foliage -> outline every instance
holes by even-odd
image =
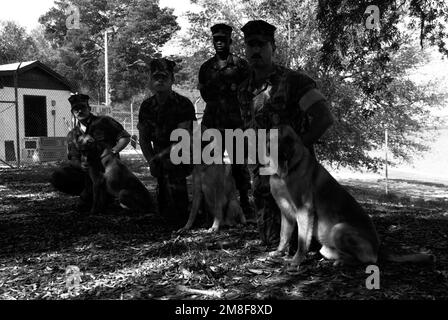
[[[229,0],[223,1],[193,0],[204,9],[196,13],[187,13],[191,26],[183,41],[184,49],[181,55],[173,57],[178,63],[177,83],[196,102],[197,75],[200,65],[213,55],[210,27],[217,22],[225,22],[234,27],[232,51],[244,58],[244,44],[240,28],[250,19],[264,19],[277,26],[275,62],[296,69],[303,69],[317,81],[330,102],[336,123],[317,147],[320,159],[328,160],[334,164],[368,168],[374,170],[381,168],[381,161],[371,151],[383,146],[384,130],[388,128],[392,155],[398,160],[408,160],[415,154],[425,149],[426,139],[422,132],[424,128],[435,123],[427,111],[441,105],[444,97],[437,92],[435,84],[418,85],[409,80],[408,74],[427,61],[427,45],[433,45],[446,54],[446,34],[443,22],[448,20],[448,5],[443,1],[404,0],[400,1],[382,0],[374,3],[380,8],[380,30],[368,30],[365,26],[367,1],[345,0],[302,0],[289,0],[281,2],[270,0]],[[104,101],[104,31],[108,30],[109,65],[112,101],[115,109],[129,109],[130,102],[139,105],[149,92],[147,66],[149,59],[160,56],[160,49],[179,28],[171,9],[160,9],[157,0],[102,0],[98,1],[80,0],[59,0],[40,20],[42,27],[29,35],[20,27],[10,22],[2,24],[0,31],[3,40],[0,44],[0,63],[39,59],[73,82],[78,90],[90,94],[93,101]],[[70,4],[79,7],[81,20],[80,30],[66,29],[67,9]]]
[[[0,64],[13,63],[19,61],[24,61],[35,60],[35,56],[38,51],[37,45],[31,36],[27,34],[25,29],[19,26],[15,23],[11,21],[1,22],[0,25]]]
[[[172,35],[179,28],[171,9],[159,9],[158,0],[129,0],[123,1],[113,0],[109,1],[69,0],[55,1],[55,6],[39,19],[40,23],[45,26],[47,39],[62,52],[62,59],[65,66],[59,66],[63,71],[71,70],[70,77],[76,80],[79,88],[90,93],[100,101],[104,95],[104,43],[105,31],[108,30],[108,53],[110,69],[110,81],[112,85],[111,99],[118,103],[130,100],[133,95],[137,95],[147,88],[148,79],[144,69],[131,68],[127,67],[139,59],[147,62],[152,58],[160,55],[160,48]],[[66,29],[67,10],[70,4],[79,8],[81,20],[80,29]]]
[[[443,97],[433,90],[432,85],[418,86],[408,79],[408,73],[426,61],[426,53],[419,50],[412,23],[404,25],[403,19],[412,22],[415,15],[415,1],[404,2],[398,8],[394,1],[385,0],[377,2],[381,13],[381,26],[379,31],[366,29],[364,11],[370,3],[355,1],[306,1],[290,0],[281,2],[270,0],[232,0],[221,2],[205,0],[196,0],[204,9],[200,12],[187,14],[192,25],[191,33],[185,41],[196,54],[184,59],[191,65],[201,65],[200,58],[211,52],[210,26],[218,21],[224,21],[234,27],[233,51],[242,54],[244,49],[240,28],[249,19],[263,19],[277,26],[275,62],[296,69],[302,69],[316,79],[330,102],[337,122],[328,132],[317,149],[320,159],[329,161],[334,164],[368,168],[374,171],[380,169],[383,162],[371,152],[381,147],[384,140],[384,132],[387,127],[390,135],[389,147],[394,157],[399,161],[408,160],[416,153],[425,149],[423,129],[434,123],[434,118],[429,115],[429,109],[442,103]],[[447,18],[443,3],[438,3],[438,16],[432,18],[431,23]],[[428,30],[422,37],[432,37],[438,41],[436,35]],[[444,35],[438,34],[441,42]],[[190,82],[195,75],[190,73]]]

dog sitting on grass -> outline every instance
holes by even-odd
[[[77,141],[81,156],[82,165],[87,168],[93,185],[93,203],[90,213],[99,213],[105,210],[107,192],[117,198],[121,207],[140,213],[151,213],[155,211],[155,206],[151,195],[147,189],[143,184],[109,148],[107,148],[88,134],[82,134]]]
[[[325,258],[335,260],[337,264],[376,264],[378,260],[398,262],[431,263],[436,259],[433,255],[421,253],[404,255],[396,255],[386,252],[384,247],[380,246],[380,241],[372,220],[360,205],[328,172],[310,153],[294,130],[289,126],[278,126],[278,171],[270,177],[270,184],[271,192],[281,211],[281,225],[280,242],[278,248],[269,255],[274,256],[282,255],[286,250],[294,229],[294,224],[298,225],[298,249],[292,260],[292,268],[298,267],[305,257],[313,237],[322,245],[320,252]]]

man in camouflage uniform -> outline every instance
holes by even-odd
[[[92,196],[92,184],[86,169],[81,167],[81,155],[78,149],[77,142],[78,137],[84,133],[89,134],[97,141],[104,144],[105,148],[110,148],[111,152],[119,156],[119,152],[125,148],[130,140],[130,134],[124,129],[122,125],[112,118],[107,116],[97,116],[91,113],[91,108],[88,102],[90,96],[76,93],[68,99],[71,104],[71,111],[75,118],[75,127],[69,132],[67,137],[68,145],[68,157],[69,163],[56,170],[51,177],[51,184],[58,190],[65,193],[73,195],[80,195],[79,209],[83,211],[87,209],[91,206]]]
[[[334,122],[327,101],[317,88],[315,81],[301,71],[294,71],[273,63],[272,58],[276,48],[274,37],[275,27],[262,20],[253,20],[243,26],[246,55],[251,70],[249,76],[240,86],[237,93],[241,104],[241,110],[245,128],[268,129],[280,124],[289,124],[302,139],[304,144],[313,152],[313,145]],[[254,195],[260,236],[263,243],[269,246],[277,246],[280,232],[280,212],[270,192],[269,176],[260,175],[257,167],[254,171]]]
[[[170,141],[171,132],[178,128],[185,129],[192,133],[192,124],[196,119],[194,106],[189,99],[173,91],[172,86],[174,82],[174,62],[163,58],[152,60],[150,64],[151,90],[156,94],[142,102],[139,112],[139,120],[138,124],[140,144],[144,155],[150,166],[151,175],[157,178],[158,184],[158,204],[159,212],[171,225],[180,226],[186,223],[188,216],[188,198],[186,178],[192,171],[192,166],[185,164],[174,165],[170,159],[170,149],[174,142]]]
[[[232,54],[230,51],[232,27],[221,23],[211,27],[213,42],[216,54],[201,65],[199,73],[199,88],[202,98],[206,103],[202,123],[207,128],[219,129],[224,138],[224,129],[233,129],[242,128],[242,122],[239,104],[237,96],[237,89],[240,83],[247,77],[248,66],[246,61]],[[237,189],[239,190],[241,206],[246,215],[252,215],[252,207],[249,202],[248,191],[251,187],[250,179],[250,175],[246,165],[242,164],[235,164],[232,160],[232,174],[235,180]],[[234,148],[233,153],[234,156],[236,151]]]

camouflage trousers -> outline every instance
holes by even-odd
[[[187,221],[189,212],[188,207],[189,204],[186,177],[178,177],[162,173],[157,179],[158,183],[157,190],[157,198],[159,214],[167,221],[167,223],[175,227],[183,227]]]
[[[260,238],[263,244],[269,247],[274,247],[278,245],[280,236],[281,214],[279,209],[270,191],[269,176],[260,175],[257,168],[254,172],[254,188],[253,192],[256,212],[257,222]]]

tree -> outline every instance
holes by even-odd
[[[98,98],[98,102],[104,99],[104,41],[105,31],[108,30],[110,71],[111,97],[116,104],[125,101],[145,88],[147,83],[147,77],[141,72],[126,67],[141,58],[146,62],[160,54],[160,47],[169,40],[173,33],[179,28],[171,9],[160,9],[158,0],[100,0],[96,1],[84,0],[62,0],[55,2],[55,6],[38,20],[45,28],[46,37],[61,53],[62,64],[58,67],[66,72],[77,82],[78,88]],[[80,28],[67,30],[66,23],[68,10],[71,5],[79,8],[80,18]]]
[[[27,61],[36,59],[37,49],[36,44],[30,35],[27,34],[25,29],[19,26],[16,23],[9,21],[5,22],[0,22],[0,39],[3,39],[0,43],[0,64],[12,63],[20,61]]]
[[[152,58],[161,56],[160,49],[171,37],[180,28],[177,23],[172,9],[161,9],[158,5],[158,1],[139,1],[135,6],[130,9],[128,13],[120,22],[118,26],[119,31],[115,32],[112,38],[111,52],[112,60],[112,75],[111,79],[115,89],[114,96],[115,100],[119,101],[128,100],[135,94],[148,90],[149,83],[148,70],[144,67],[128,67],[137,61],[141,61],[147,64]]]
[[[377,2],[381,13],[381,30],[366,30],[364,13],[369,3],[352,0],[310,1],[288,0],[280,3],[273,0],[233,0],[218,2],[207,0],[195,0],[205,9],[201,12],[188,14],[191,25],[191,39],[186,39],[185,43],[190,43],[193,51],[208,52],[211,47],[209,28],[215,21],[225,21],[234,27],[234,52],[242,52],[243,46],[240,28],[243,22],[252,19],[263,19],[277,26],[276,39],[276,62],[298,69],[303,69],[317,81],[330,102],[336,123],[327,134],[323,144],[319,145],[317,151],[320,159],[336,164],[347,165],[357,168],[365,167],[377,171],[383,163],[369,151],[380,148],[384,140],[384,129],[389,129],[391,153],[399,160],[409,160],[410,156],[426,148],[423,129],[435,120],[427,113],[430,106],[440,104],[442,97],[428,90],[429,86],[418,86],[407,78],[408,71],[424,61],[425,53],[419,50],[414,33],[415,24],[402,25],[404,18],[413,21],[418,10],[412,7],[418,4],[421,11],[434,13],[434,8],[425,7],[422,1],[404,1],[398,5],[394,1],[384,0]],[[425,25],[434,25],[442,19],[447,19],[448,13],[445,3],[438,1],[434,6],[440,10],[428,20],[427,15]],[[419,34],[420,38],[430,38],[442,48],[444,34],[435,32],[435,27]],[[200,55],[196,54],[191,57],[196,60]],[[439,31],[444,27],[437,25]],[[208,37],[207,45],[203,44]]]
[[[38,60],[43,63],[47,65],[51,68],[55,70],[58,65],[60,60],[60,52],[52,47],[51,43],[45,38],[45,30],[41,25],[30,32],[30,36],[34,42],[34,45],[36,49],[34,60]]]

